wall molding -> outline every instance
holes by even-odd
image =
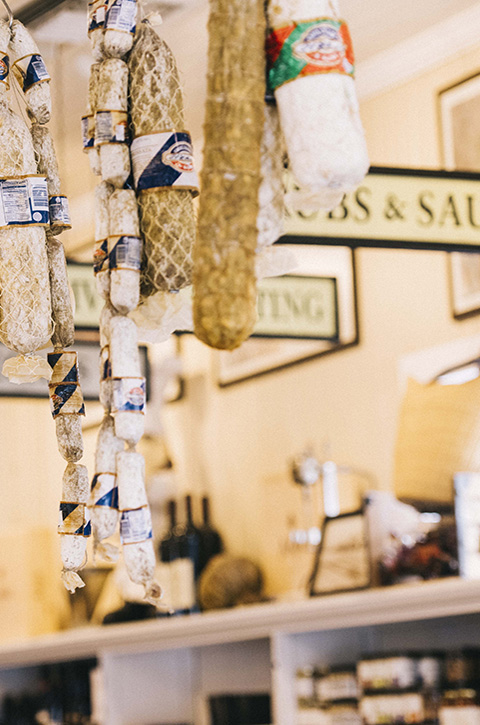
[[[452,57],[469,51],[476,46],[480,46],[478,30],[480,26],[480,4],[475,5],[440,22],[382,52],[378,53],[357,65],[356,78],[357,93],[360,100],[365,100],[385,92],[422,74]]]

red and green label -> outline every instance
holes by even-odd
[[[321,18],[312,21],[292,23],[272,31],[267,40],[268,76],[269,86],[273,91],[288,82],[307,75],[330,73],[338,73],[354,77],[354,56],[351,38],[347,24],[343,21],[330,18]]]

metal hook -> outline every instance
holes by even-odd
[[[11,30],[13,22],[14,18],[14,15],[6,0],[1,0],[1,1],[6,9],[8,14],[9,20],[9,27]]]

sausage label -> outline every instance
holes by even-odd
[[[82,135],[83,149],[86,150],[94,147],[95,139],[95,117],[92,113],[91,115],[83,116],[81,121]]]
[[[142,244],[142,238],[131,236],[113,236],[108,238],[109,262],[109,268],[112,270],[119,269],[140,271],[141,266]]]
[[[157,188],[170,188],[191,190],[198,193],[198,178],[194,168],[193,149],[190,135],[185,132],[165,132],[137,137],[132,143],[131,150],[135,186],[138,191]]]
[[[51,385],[49,387],[51,408],[53,419],[60,415],[74,414],[79,415],[85,415],[85,408],[82,393],[80,387],[77,383],[61,383],[63,384]]]
[[[95,0],[89,3],[88,10],[88,33],[104,27],[107,9],[107,3],[103,0]]]
[[[273,91],[288,82],[304,76],[329,73],[338,73],[354,77],[355,69],[353,47],[347,24],[343,21],[330,18],[320,18],[311,21],[294,23],[273,30],[267,39],[268,79],[270,89]]]
[[[37,54],[32,54],[16,61],[13,66],[13,72],[24,93],[28,91],[32,86],[38,83],[51,80],[50,76],[41,55]]]
[[[107,12],[105,27],[108,30],[115,30],[135,34],[136,27],[137,4],[136,0],[114,0]]]
[[[130,412],[145,413],[146,399],[146,383],[145,378],[113,378],[112,414],[123,412]]]
[[[152,525],[150,511],[148,507],[143,507],[138,509],[122,511],[120,521],[120,535],[122,544],[130,544],[139,543],[153,538]]]
[[[101,360],[100,369],[100,382],[103,382],[107,380],[111,379],[112,375],[111,363],[109,357],[109,348],[110,347],[106,346],[101,349],[100,356],[100,362]]]
[[[78,383],[79,374],[78,371],[78,366],[77,353],[73,351],[68,351],[64,352],[56,352],[48,353],[48,362],[52,370],[51,384],[56,385],[64,383]]]
[[[50,225],[59,225],[65,227],[71,228],[71,223],[68,200],[66,196],[62,195],[58,195],[49,197],[49,203]]]
[[[49,226],[49,212],[48,191],[46,178],[41,175],[21,178],[0,180],[0,228],[5,228],[13,226],[35,226],[42,225]]]
[[[9,85],[9,78],[10,64],[9,57],[5,52],[0,52],[0,83],[4,83],[8,89]]]
[[[105,239],[95,242],[93,261],[94,275],[107,269],[108,267],[108,239]]]
[[[118,489],[116,483],[116,475],[113,473],[99,473],[94,476],[91,486],[90,506],[105,507],[114,509],[118,509]]]
[[[96,112],[95,119],[95,123],[94,140],[95,146],[111,143],[129,143],[128,122],[128,116],[127,112],[119,111],[102,110]]]
[[[62,534],[79,535],[84,535],[84,530],[86,519],[86,507],[84,503],[77,503],[61,502],[60,505],[58,529],[58,533]]]
[[[88,537],[92,535],[92,529],[91,514],[87,506],[85,509],[85,516],[83,532],[83,536],[87,538]]]

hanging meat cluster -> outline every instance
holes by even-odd
[[[68,464],[64,474],[59,526],[64,584],[72,591],[83,583],[76,572],[84,565],[90,526],[86,505],[88,493],[84,483],[88,478],[86,468],[77,462],[83,457],[81,417],[85,412],[78,371],[77,354],[69,349],[74,343],[74,325],[64,248],[56,236],[71,226],[67,199],[61,192],[59,173],[53,140],[47,127],[51,114],[50,77],[37,45],[23,24],[13,18],[11,24],[0,20],[0,178],[2,203],[0,213],[0,340],[18,355],[4,362],[3,373],[13,382],[19,384],[46,378],[49,382],[51,409],[55,421],[58,449]],[[31,127],[11,110],[7,93],[10,82],[10,70],[22,91]],[[46,361],[35,353],[51,341],[53,348]]]
[[[170,50],[147,21],[137,24],[137,4],[131,0],[117,0],[109,3],[95,2],[89,3],[89,35],[94,56],[89,83],[87,113],[83,120],[84,145],[93,172],[100,177],[95,194],[95,241],[94,266],[98,292],[106,300],[100,321],[101,353],[100,357],[101,399],[105,415],[98,437],[94,475],[89,502],[96,555],[112,562],[119,553],[107,540],[119,529],[125,565],[131,580],[144,586],[147,600],[155,602],[160,597],[160,588],[154,580],[155,559],[150,511],[145,490],[145,461],[136,448],[144,432],[145,380],[141,371],[137,326],[131,313],[145,305],[151,296],[161,297],[160,307],[165,311],[177,304],[174,293],[191,283],[192,250],[195,234],[193,198],[198,192],[190,137],[185,131],[182,94],[175,62]]]

